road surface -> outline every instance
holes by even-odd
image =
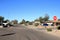
[[[50,35],[46,33],[39,31],[37,31],[33,29],[29,29],[23,26],[15,26],[17,27],[7,28],[6,28],[2,30],[4,32],[1,32],[1,29],[0,32],[0,40],[60,40],[60,38],[56,37],[57,36]],[[5,29],[6,29],[6,30],[5,31]]]

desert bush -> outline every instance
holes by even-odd
[[[39,24],[40,23],[35,23],[35,26],[38,26]]]
[[[29,25],[33,25],[33,23],[31,22],[29,22]]]
[[[47,31],[52,31],[52,28],[47,28]]]
[[[59,30],[60,30],[60,25],[56,28]]]

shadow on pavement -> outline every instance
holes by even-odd
[[[0,35],[1,36],[5,36],[14,35],[16,33],[8,33],[10,34],[6,34]]]

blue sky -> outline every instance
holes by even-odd
[[[4,18],[7,19],[11,20],[18,19],[16,20],[21,21],[23,19],[27,20],[32,21],[35,19],[41,17],[39,16],[43,16],[47,13],[50,17],[50,19],[53,19],[53,15],[54,17],[56,15],[59,19],[60,17],[60,0],[0,0],[0,16],[6,17]]]

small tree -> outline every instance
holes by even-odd
[[[4,17],[0,16],[0,22],[1,24],[4,20]]]
[[[18,20],[13,20],[13,22],[12,20],[13,24],[18,24]]]
[[[29,21],[26,21],[26,23],[29,23]]]
[[[25,24],[23,25],[27,26],[27,24],[25,20],[23,19],[20,23],[21,24]]]
[[[21,24],[25,24],[26,23],[24,19],[19,23]]]
[[[39,19],[35,19],[34,21],[39,21]]]
[[[45,14],[44,19],[44,21],[48,21],[49,19],[49,15],[47,14]]]
[[[45,22],[43,21],[45,20],[41,17],[39,17],[40,24],[41,23]]]

